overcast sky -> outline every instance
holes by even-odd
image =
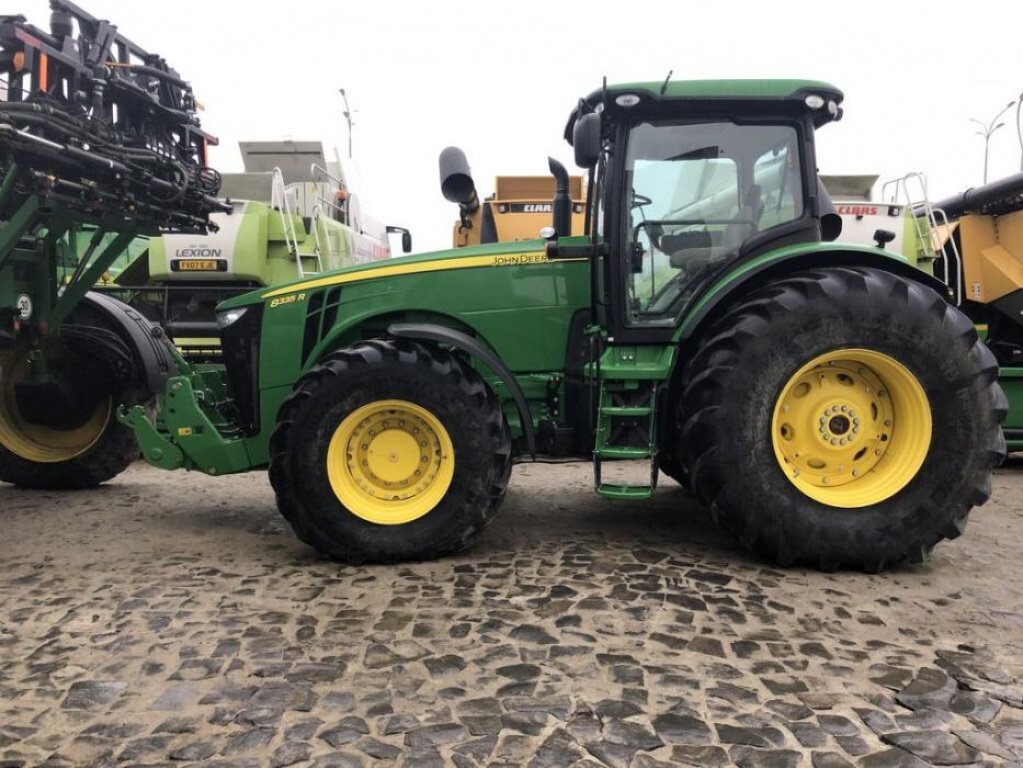
[[[554,155],[571,167],[571,150],[561,137],[566,119],[577,99],[598,87],[604,75],[612,82],[662,79],[673,69],[675,78],[796,77],[828,80],[845,91],[845,120],[820,131],[818,157],[822,173],[879,173],[885,178],[919,170],[930,175],[932,197],[938,198],[982,183],[983,144],[970,117],[988,121],[1023,90],[1023,8],[1017,2],[925,3],[687,1],[609,3],[520,0],[505,3],[438,0],[419,2],[296,0],[289,2],[79,0],[90,13],[111,20],[134,42],[165,57],[191,84],[206,108],[202,125],[222,139],[212,163],[223,172],[241,170],[238,140],[317,139],[347,151],[347,135],[338,88],[345,88],[355,113],[354,156],[361,170],[364,209],[386,222],[411,227],[417,250],[447,247],[455,209],[440,197],[436,156],[451,143],[466,150],[481,194],[491,193],[495,174],[546,174],[546,155]],[[1021,169],[1014,108],[991,141],[991,180]],[[46,0],[8,1],[5,13],[22,13],[39,26],[49,25]]]

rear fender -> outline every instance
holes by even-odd
[[[869,267],[889,272],[927,286],[946,299],[952,298],[946,285],[932,276],[914,267],[900,255],[874,248],[828,243],[815,243],[784,248],[759,256],[735,267],[720,277],[705,290],[682,320],[674,338],[678,342],[684,342],[699,335],[713,320],[721,315],[721,311],[763,285],[795,272],[824,267],[847,266]]]

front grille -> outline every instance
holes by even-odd
[[[263,304],[250,305],[241,318],[221,331],[221,347],[223,359],[234,400],[239,413],[240,425],[247,434],[255,434],[259,429],[259,415],[257,406],[259,401],[259,343],[263,308]]]
[[[311,355],[316,346],[333,326],[336,320],[341,297],[341,287],[335,287],[322,291],[318,291],[311,296],[307,305],[307,313],[304,327],[302,351],[302,361],[303,365],[308,362]]]

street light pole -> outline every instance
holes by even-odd
[[[1017,102],[1016,119],[1017,133],[1020,146],[1021,157],[1020,162],[1020,169],[1023,173],[1023,92],[1021,92]]]
[[[348,155],[351,160],[352,157],[352,128],[354,124],[353,113],[349,105],[346,94],[346,90],[340,87],[339,91],[344,103],[344,110],[343,114],[348,126]]]
[[[1004,126],[1004,122],[997,122],[1010,108],[1017,104],[1015,100],[1010,102],[987,124],[979,120],[971,119],[971,122],[977,123],[982,129],[976,132],[976,133],[984,138],[984,168],[983,183],[987,184],[988,178],[989,144],[992,134],[1000,128]]]

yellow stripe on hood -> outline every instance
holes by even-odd
[[[446,270],[487,267],[508,267],[550,262],[545,252],[534,252],[465,257],[451,257],[435,260],[411,262],[396,259],[391,263],[372,268],[330,275],[271,290],[263,295],[264,299],[318,288],[371,279]],[[585,258],[559,259],[555,261],[576,261],[585,260]]]

